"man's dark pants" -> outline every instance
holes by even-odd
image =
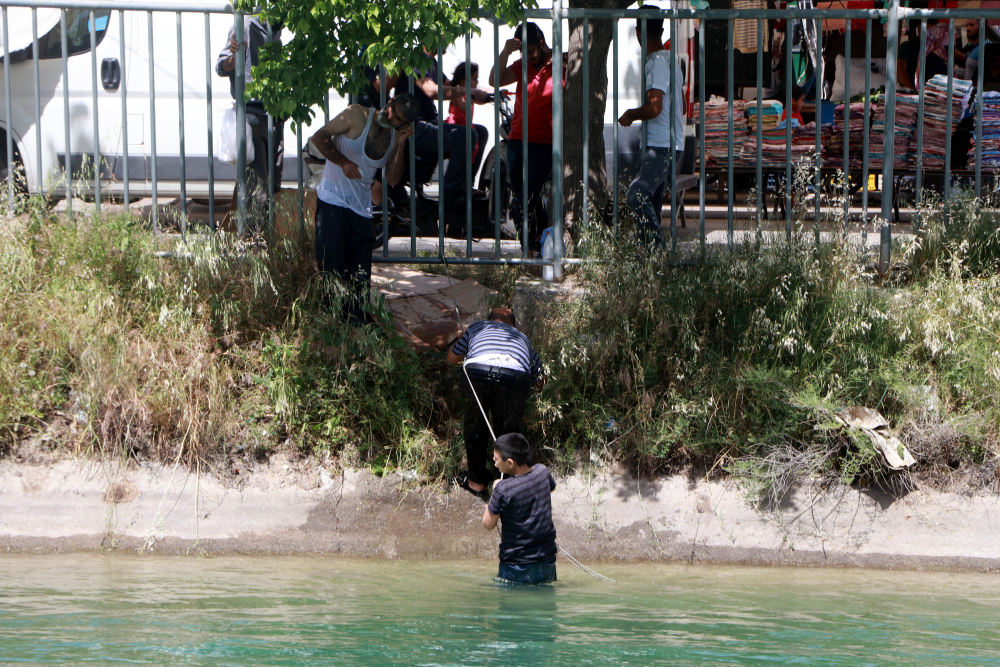
[[[363,307],[368,301],[372,263],[372,247],[375,236],[372,219],[360,215],[349,209],[317,200],[316,213],[316,255],[319,272],[336,275],[348,287],[349,294],[343,305],[345,315],[352,324],[359,325],[365,322]]]
[[[520,423],[530,391],[530,384],[526,373],[521,373],[521,379],[510,379],[497,376],[488,372],[466,367],[469,380],[463,379],[465,402],[464,433],[470,480],[487,485],[493,478],[493,474],[487,466],[487,461],[492,460],[493,442],[488,428],[469,384],[470,379],[483,409],[488,415],[496,437],[509,433],[520,432]]]
[[[637,231],[640,242],[662,244],[663,240],[659,232],[663,195],[670,183],[669,172],[675,160],[681,160],[682,151],[673,151],[669,148],[648,147],[641,159],[637,175],[630,185],[627,194],[627,203],[637,219]]]
[[[444,123],[442,127],[444,152],[450,152],[449,163],[443,178],[439,175],[446,200],[464,197],[465,191],[466,155],[465,127]],[[438,150],[438,125],[418,120],[414,125],[414,145],[416,153],[431,153],[437,156]]]
[[[256,114],[249,108],[246,114],[247,123],[251,128],[251,136],[254,152],[254,161],[247,165],[246,177],[248,198],[247,207],[248,213],[245,231],[255,233],[265,231],[268,215],[268,206],[275,192],[280,189],[283,167],[283,149],[284,125],[282,121],[273,121],[273,149],[274,153],[273,182],[273,189],[268,189],[268,139],[267,114]]]
[[[552,145],[528,141],[528,203],[527,207],[528,219],[528,236],[532,250],[538,250],[542,232],[549,226],[547,214],[544,208],[542,193],[545,183],[550,179],[552,168]],[[522,214],[524,149],[522,140],[508,140],[507,145],[508,164],[512,201],[512,211],[519,232],[522,228],[523,222]]]

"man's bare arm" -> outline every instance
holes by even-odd
[[[496,86],[500,87],[510,85],[517,82],[518,76],[515,72],[508,71],[507,64],[509,58],[512,53],[520,51],[521,47],[521,42],[517,39],[511,39],[506,41],[504,47],[499,55],[499,60],[498,67],[491,68],[488,81],[493,82],[496,78],[498,68],[499,72],[499,81]]]
[[[365,114],[356,107],[349,107],[321,127],[309,140],[326,159],[341,167],[347,177],[353,179],[362,177],[357,165],[338,151],[333,141],[334,136],[348,133],[352,130],[357,128],[359,113]]]
[[[413,127],[411,123],[396,130],[395,144],[386,166],[386,179],[390,186],[396,186],[399,182],[403,173],[403,149],[407,140],[413,133]]]
[[[619,121],[620,124],[627,127],[636,121],[650,120],[659,116],[663,109],[663,102],[664,92],[654,88],[647,91],[648,102],[640,107],[625,111]]]
[[[436,99],[438,95],[438,85],[433,79],[426,77],[416,81],[416,86],[420,88],[429,98]],[[465,96],[465,88],[448,85],[442,85],[443,99],[448,100],[452,100]],[[472,89],[472,97],[474,102],[482,104],[487,102],[487,93],[481,90]]]
[[[499,519],[499,515],[492,514],[487,505],[482,518],[482,524],[485,530],[494,530],[496,527]]]

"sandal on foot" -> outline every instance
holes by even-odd
[[[452,483],[464,489],[473,495],[479,498],[485,502],[489,502],[491,496],[485,486],[482,491],[476,491],[469,486],[470,479],[467,472],[460,472],[454,479]]]

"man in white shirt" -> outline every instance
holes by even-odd
[[[668,179],[674,160],[680,160],[684,144],[684,119],[683,82],[679,61],[671,66],[671,54],[662,46],[663,19],[646,19],[646,43],[647,57],[645,65],[646,101],[641,107],[627,110],[618,121],[626,128],[636,121],[647,121],[647,148],[641,159],[637,175],[628,189],[627,199],[629,206],[638,219],[638,234],[641,243],[662,246],[663,240],[660,234],[660,212],[655,204],[657,191]],[[673,112],[671,116],[670,92],[672,75],[675,83]],[[641,40],[641,19],[637,19],[636,34]],[[671,134],[671,117],[674,125]]]

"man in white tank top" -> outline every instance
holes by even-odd
[[[349,290],[342,307],[351,324],[360,325],[365,322],[363,307],[367,303],[370,285],[372,246],[375,237],[371,208],[371,185],[377,169],[384,168],[386,183],[396,186],[403,173],[403,146],[413,131],[412,122],[419,116],[419,104],[412,94],[405,93],[395,96],[381,111],[353,104],[325,125],[309,140],[327,160],[317,192],[316,227],[316,252],[319,271],[338,276]]]

